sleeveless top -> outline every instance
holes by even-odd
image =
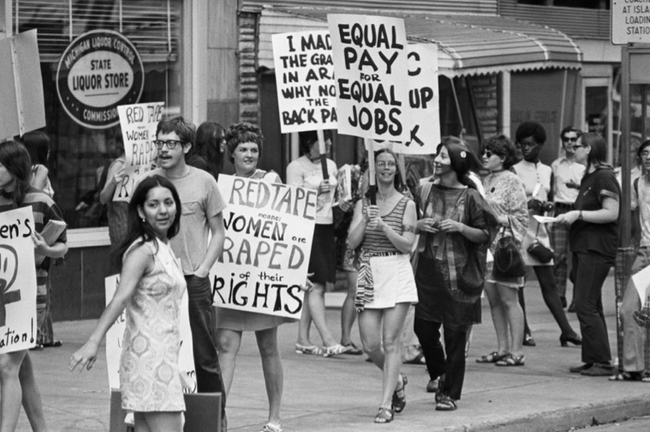
[[[358,312],[364,311],[364,304],[372,301],[374,297],[374,284],[371,266],[370,265],[370,258],[374,256],[383,256],[404,254],[394,246],[378,226],[371,227],[367,226],[365,232],[361,250],[357,292],[355,300],[355,306]],[[403,217],[409,198],[403,196],[388,215],[381,216],[382,220],[400,236],[403,232]],[[368,201],[364,198],[363,213],[367,214]]]

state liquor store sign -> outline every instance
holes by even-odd
[[[94,129],[102,129],[111,127],[119,123],[117,106],[138,103],[144,87],[144,67],[138,52],[131,42],[120,33],[108,30],[94,30],[78,36],[66,49],[59,62],[56,81],[58,96],[63,107],[72,119],[83,126]]]

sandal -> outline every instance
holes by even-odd
[[[267,423],[263,428],[261,431],[262,432],[282,432],[282,430],[281,426],[277,425],[277,426],[271,423]]]
[[[457,409],[457,405],[455,400],[449,396],[445,395],[441,395],[440,400],[437,402],[435,410],[440,411],[453,411]]]
[[[392,406],[393,410],[397,413],[401,413],[406,405],[405,388],[408,382],[408,379],[406,375],[402,373],[400,373],[402,380],[402,385],[400,389],[396,388],[393,394],[392,401]]]
[[[478,363],[496,363],[507,356],[509,354],[500,354],[496,351],[494,351],[490,353],[482,356],[481,357],[476,359],[477,364]]]
[[[525,357],[523,354],[519,356],[515,356],[511,354],[508,354],[494,364],[498,366],[523,366],[525,363]]]
[[[392,421],[394,416],[393,410],[388,408],[380,407],[376,416],[374,420],[375,423],[388,423]]]
[[[308,346],[304,346],[296,343],[295,347],[296,353],[300,354],[313,355],[319,355],[317,356],[323,355],[323,349],[314,345]]]
[[[346,349],[347,350],[343,353],[345,354],[352,355],[359,355],[363,354],[363,350],[355,345],[353,342],[348,343],[350,344],[343,345]]]
[[[325,357],[331,357],[339,355],[345,353],[347,349],[346,347],[340,344],[336,344],[336,345],[329,347],[323,347],[324,351],[322,355]]]
[[[610,382],[611,381],[641,381],[645,378],[644,377],[642,372],[627,372],[623,371],[625,372],[620,372],[613,375],[609,377]]]

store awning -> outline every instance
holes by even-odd
[[[449,76],[478,75],[507,71],[519,71],[554,68],[567,69],[577,69],[581,67],[582,53],[575,42],[565,34],[552,28],[494,15],[465,15],[421,13],[416,15],[376,12],[375,14],[404,18],[408,40],[413,43],[434,43],[438,45],[440,73]],[[271,35],[277,33],[327,29],[327,13],[368,14],[366,10],[290,7],[275,8],[270,6],[262,9],[259,32],[258,67],[274,69],[272,52]]]

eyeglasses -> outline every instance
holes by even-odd
[[[639,156],[642,158],[648,158],[646,157],[650,156],[650,152],[648,151],[644,151],[642,152],[641,152]]]
[[[380,162],[376,162],[376,166],[380,168],[384,168],[387,167],[392,168],[396,166],[396,163],[391,161],[386,162],[384,161],[378,161]]]
[[[159,140],[154,140],[153,142],[157,149],[160,150],[162,149],[164,145],[166,145],[168,149],[173,150],[176,146],[180,144],[182,146],[183,142],[179,140],[165,140],[167,141]]]
[[[563,137],[562,140],[564,142],[577,142],[578,138],[579,137]]]
[[[494,153],[488,150],[486,150],[482,153],[488,158],[489,158],[493,155],[496,155],[496,153]]]

